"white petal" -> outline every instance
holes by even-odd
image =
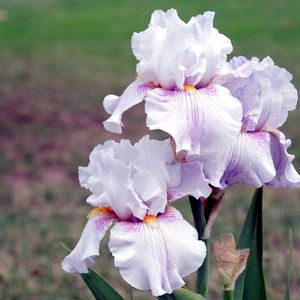
[[[133,161],[136,157],[138,153],[137,149],[133,146],[129,140],[123,139],[119,142],[117,142],[113,140],[109,140],[104,143],[103,146],[101,144],[101,151],[113,151],[114,157],[115,158],[121,161],[126,165],[129,166]]]
[[[147,124],[150,129],[160,129],[168,133],[174,138],[177,147],[176,152],[186,150],[190,154],[198,154],[202,151],[208,152],[213,151],[217,148],[221,148],[231,144],[238,134],[241,128],[242,108],[240,102],[231,96],[228,90],[218,85],[211,85],[205,88],[190,92],[178,91],[166,91],[162,89],[155,89],[147,93],[145,110],[147,114]]]
[[[213,26],[214,12],[207,12],[192,18],[187,24],[178,17],[176,10],[171,9],[166,12],[160,11],[156,11],[152,14],[151,21],[148,28],[144,31],[139,33],[134,33],[132,40],[132,49],[135,56],[140,61],[137,66],[137,73],[147,81],[152,81],[159,84],[165,89],[171,90],[175,88],[183,90],[183,85],[187,84],[205,86],[222,68],[226,61],[226,57],[232,50],[232,46],[230,40],[226,37],[218,32]]]
[[[173,178],[172,185],[169,185],[168,190],[168,200],[175,200],[183,197],[187,195],[194,196],[196,198],[205,197],[205,198],[209,196],[212,190],[209,186],[209,181],[205,177],[203,171],[203,165],[198,161],[191,161],[193,162],[188,162],[174,165],[175,168],[179,166],[179,170],[180,175],[175,175],[177,171],[169,169],[171,174],[171,172],[178,178]],[[179,177],[180,181],[177,181]]]
[[[95,206],[101,206],[105,205],[111,207],[121,220],[129,218],[133,215],[142,219],[146,213],[147,207],[137,195],[134,189],[131,176],[132,172],[132,164],[127,165],[120,160],[114,157],[114,152],[113,148],[105,148],[98,146],[92,152],[90,156],[90,162],[88,166],[79,168],[79,176],[80,184],[91,191],[95,195],[88,198],[89,203]]]
[[[268,184],[271,186],[288,189],[291,188],[300,188],[300,176],[292,164],[293,158],[294,160],[294,155],[290,155],[287,150],[291,144],[290,140],[285,138],[284,134],[280,132],[271,134],[271,140],[272,154],[276,170],[276,177]]]
[[[104,99],[104,106],[106,111],[112,114],[110,118],[103,122],[105,129],[111,132],[118,133],[122,132],[121,126],[123,126],[121,119],[122,119],[122,114],[127,110],[133,106],[143,101],[147,90],[154,87],[150,83],[146,83],[140,80],[136,80],[128,86],[118,100],[116,97],[118,96],[110,95]]]
[[[255,187],[259,187],[266,183],[270,182],[274,177],[276,173],[271,153],[270,138],[270,134],[265,132],[255,132],[253,133],[241,133],[233,144],[226,148],[214,153],[205,154],[201,156],[201,160],[203,163],[205,176],[210,180],[211,184],[217,187],[225,187],[237,183],[242,183],[251,185]]]
[[[164,212],[167,202],[167,186],[170,180],[168,165],[172,160],[173,152],[169,139],[164,141],[150,140],[148,136],[144,136],[135,146],[138,151],[138,155],[134,162],[134,167],[137,172],[134,176],[134,183],[135,189],[150,209],[147,213],[155,215],[160,212]]]
[[[197,240],[197,232],[191,225],[184,220],[178,211],[173,208],[168,208],[166,212],[158,217],[157,221],[139,222],[135,223],[123,222],[118,223],[111,231],[111,235],[109,247],[114,257],[116,267],[118,267],[123,278],[135,288],[145,290],[150,290],[155,297],[166,293],[170,293],[175,289],[184,285],[182,278],[197,270],[202,264],[206,254],[206,248],[203,242]]]
[[[272,130],[282,126],[288,116],[288,112],[296,108],[297,100],[297,91],[291,83],[292,75],[283,68],[276,66],[273,62],[271,58],[268,57],[260,62],[255,58],[248,60],[244,58],[234,58],[230,63],[234,69],[221,79],[217,81],[231,90],[233,96],[239,99],[243,106],[244,115],[243,118],[243,129],[246,131]]]
[[[105,110],[108,114],[112,114],[115,110],[119,102],[120,97],[115,95],[107,95],[104,99],[103,101],[103,105]]]
[[[62,262],[62,266],[65,271],[71,273],[77,272],[78,273],[88,273],[88,268],[92,267],[94,263],[94,258],[99,255],[99,249],[100,243],[105,234],[105,233],[110,226],[117,221],[116,217],[111,214],[102,214],[97,216],[89,218],[89,219],[83,231],[79,241],[76,246],[70,254],[64,258]]]

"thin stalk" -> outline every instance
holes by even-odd
[[[206,222],[205,218],[204,211],[201,199],[197,199],[191,196],[190,195],[189,199],[192,212],[196,229],[198,233],[198,239],[204,241],[206,245],[207,249],[207,255],[203,263],[197,272],[196,288],[196,292],[207,298],[208,290],[208,277],[209,273],[210,253],[210,239],[203,239],[203,234],[206,226]]]
[[[231,289],[224,289],[223,292],[223,300],[233,300],[233,290]]]
[[[210,264],[210,239],[209,239],[202,240],[205,242],[207,249],[207,254],[203,263],[199,269],[197,271],[196,290],[199,293],[206,299],[207,299],[208,293],[208,283]]]
[[[201,199],[196,199],[195,197],[191,196],[189,196],[189,199],[192,212],[196,230],[197,230],[198,234],[198,239],[201,240],[203,236],[204,231],[206,226],[206,222],[205,218],[204,211]]]

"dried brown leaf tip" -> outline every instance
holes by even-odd
[[[247,261],[249,254],[249,249],[237,250],[236,247],[236,243],[233,235],[231,233],[225,234],[221,237],[220,241],[212,241],[213,247],[213,251],[215,258],[216,256],[218,270],[222,278],[225,289],[233,289],[236,281],[240,274],[242,273],[246,266]]]

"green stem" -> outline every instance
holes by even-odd
[[[196,292],[207,298],[208,290],[209,265],[210,263],[210,239],[203,239],[203,234],[206,226],[206,222],[205,218],[204,211],[201,199],[197,199],[189,195],[190,204],[193,216],[196,229],[198,233],[198,239],[204,241],[206,245],[207,249],[207,255],[203,263],[197,272]]]
[[[202,203],[201,199],[197,199],[192,196],[189,196],[189,199],[192,212],[196,230],[197,230],[198,234],[198,239],[201,240],[206,226],[206,222],[204,212]]]
[[[207,249],[207,254],[205,259],[203,263],[197,272],[196,291],[202,295],[206,299],[207,299],[208,293],[208,281],[210,265],[210,239],[204,239],[203,241],[205,242]]]
[[[233,290],[231,289],[224,289],[223,292],[223,300],[233,300]]]

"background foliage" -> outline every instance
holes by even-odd
[[[77,166],[87,164],[89,153],[93,146],[110,138],[120,138],[104,131],[100,121],[106,118],[100,102],[107,93],[120,93],[135,76],[135,61],[130,49],[130,39],[133,32],[145,29],[153,9],[174,7],[185,20],[206,10],[216,10],[215,26],[232,40],[234,47],[233,55],[257,56],[261,58],[270,55],[278,65],[286,67],[294,76],[294,84],[300,90],[300,2],[296,0],[206,1],[156,1],[42,0],[0,0],[0,171],[0,299],[92,299],[81,278],[64,273],[59,264],[65,253],[60,244],[62,240],[71,248],[79,238],[89,207],[83,205],[87,193],[77,184]],[[265,267],[267,292],[271,299],[281,299],[285,286],[288,251],[288,227],[292,227],[294,235],[294,257],[293,278],[291,286],[292,295],[299,295],[300,279],[300,218],[299,191],[283,191],[266,188],[264,200]],[[229,189],[213,231],[213,237],[218,238],[222,232],[233,232],[236,238],[248,207],[253,190],[242,186]],[[103,246],[95,268],[114,284],[125,297],[129,298],[129,288],[121,279],[113,264],[108,250]],[[125,130],[123,136],[136,141],[146,132],[142,105],[125,114]],[[288,122],[284,125],[284,132],[294,141],[290,151],[296,155],[296,165],[298,169],[300,164],[299,109],[290,114]],[[221,289],[217,273],[213,271],[211,283],[211,299],[218,299]],[[177,204],[187,217],[191,220],[187,201],[182,201]],[[135,299],[152,299],[149,295],[133,291]],[[192,275],[187,281],[191,286],[195,282]],[[162,137],[160,133],[153,133],[157,137]]]

